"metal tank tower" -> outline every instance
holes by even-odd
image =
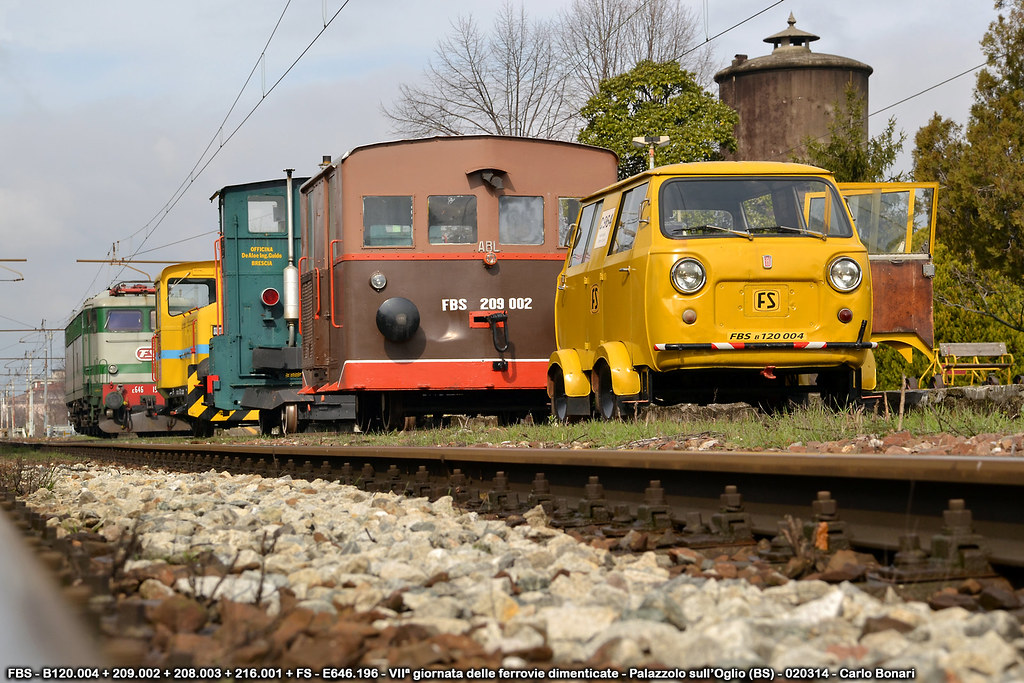
[[[715,74],[720,100],[738,111],[739,121],[736,128],[737,152],[725,154],[727,159],[787,161],[803,154],[805,138],[827,136],[837,103],[844,105],[846,84],[852,84],[864,101],[864,139],[868,137],[868,79],[873,69],[865,63],[839,56],[812,52],[808,44],[820,37],[796,28],[794,15],[790,14],[787,29],[763,39],[774,46],[771,54],[751,59],[738,53],[730,66]]]

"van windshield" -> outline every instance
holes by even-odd
[[[819,178],[785,177],[722,177],[716,178],[681,178],[668,181],[661,186],[659,199],[661,232],[667,237],[674,239],[698,237],[740,237],[752,239],[762,235],[822,238],[852,237],[853,231],[839,196],[833,185]]]

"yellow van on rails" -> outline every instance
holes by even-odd
[[[659,167],[619,182],[585,198],[557,284],[555,303],[556,350],[549,359],[548,390],[554,416],[562,420],[596,414],[606,420],[648,403],[747,401],[773,409],[817,391],[831,407],[841,407],[875,384],[871,352],[872,297],[868,256],[831,174],[813,166],[771,162],[702,162]]]

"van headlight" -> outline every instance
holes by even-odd
[[[672,267],[670,273],[670,279],[675,289],[683,294],[693,294],[700,290],[706,282],[706,272],[700,262],[692,258],[685,258],[676,262]]]
[[[850,292],[857,288],[861,283],[863,274],[860,266],[856,261],[849,257],[841,257],[832,261],[828,268],[828,278],[832,287],[841,292]]]

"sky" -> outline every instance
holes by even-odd
[[[52,368],[63,367],[63,332],[45,333],[41,329],[62,330],[84,300],[118,281],[156,278],[165,264],[135,263],[133,269],[88,261],[118,257],[177,262],[212,258],[218,211],[208,198],[225,185],[282,177],[285,167],[310,176],[323,156],[337,157],[356,146],[396,138],[380,108],[395,101],[400,83],[416,84],[454,18],[470,15],[489,28],[500,4],[455,0],[182,0],[142,4],[134,0],[2,0],[0,14],[0,387],[24,391],[29,356],[37,376],[48,354]],[[871,136],[881,133],[891,116],[909,140],[895,170],[909,170],[914,133],[936,113],[965,124],[972,100],[976,71],[891,108],[887,107],[985,62],[978,43],[997,14],[991,0],[862,0],[856,4],[832,0],[680,0],[700,22],[700,40],[708,40],[718,68],[727,67],[736,53],[762,57],[772,50],[762,39],[785,28],[791,12],[798,28],[820,36],[811,50],[855,59],[873,66],[868,107]],[[530,18],[551,19],[572,0],[512,0],[523,5]]]

